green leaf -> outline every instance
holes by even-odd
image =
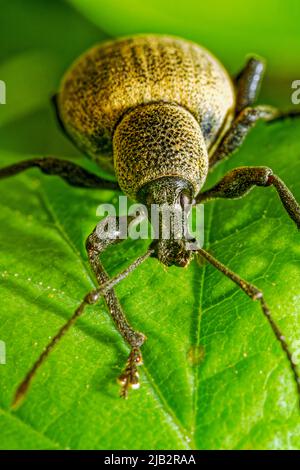
[[[117,202],[114,192],[74,189],[55,177],[42,176],[37,169],[0,182],[0,340],[6,342],[6,365],[0,363],[0,449],[298,449],[300,445],[300,427],[296,388],[288,362],[259,307],[211,267],[194,262],[186,269],[162,267],[156,260],[149,260],[116,288],[131,324],[149,337],[143,348],[144,365],[141,369],[142,386],[125,401],[119,400],[116,380],[127,358],[128,348],[116,331],[103,302],[91,307],[64,339],[38,373],[26,400],[16,412],[10,406],[15,389],[49,340],[71,315],[86,293],[95,285],[84,249],[85,239],[97,223],[96,210],[101,202]],[[26,158],[48,154],[77,157],[77,161],[92,170],[92,163],[84,159],[58,130],[48,102],[50,94],[57,89],[62,72],[81,51],[104,38],[105,34],[65,2],[53,1],[45,8],[41,2],[15,0],[2,6],[0,79],[7,81],[7,105],[0,108],[0,167]],[[231,268],[263,289],[274,316],[285,335],[295,356],[299,356],[299,303],[300,259],[299,234],[283,210],[273,189],[257,188],[243,200],[210,202],[205,209],[205,247]],[[274,99],[289,93],[291,77],[297,66],[299,31],[296,15],[291,8],[273,10],[271,27],[268,6],[260,5],[259,19],[253,6],[246,16],[225,6],[211,22],[207,5],[194,11],[178,1],[170,13],[168,2],[156,3],[126,2],[126,12],[120,10],[120,2],[102,2],[95,15],[92,1],[75,4],[94,22],[113,34],[152,30],[180,34],[206,44],[233,68],[240,66],[245,52],[256,51],[272,59],[273,70],[289,82]],[[262,124],[252,132],[241,150],[212,174],[208,182],[209,187],[229,169],[241,165],[270,165],[289,186],[300,201],[299,169],[300,162],[299,121],[294,120],[267,126]],[[120,271],[146,249],[147,242],[127,240],[104,255],[104,262],[111,276]],[[235,40],[243,31],[243,40]]]
[[[116,288],[130,322],[149,337],[143,348],[144,365],[141,369],[142,387],[131,393],[128,401],[118,399],[118,386],[115,381],[126,360],[128,349],[116,331],[103,303],[89,308],[84,316],[64,339],[37,375],[26,401],[15,413],[9,407],[15,388],[50,338],[72,313],[86,292],[94,286],[84,248],[84,241],[97,222],[96,209],[99,203],[115,200],[114,193],[71,188],[56,177],[41,176],[36,169],[1,182],[0,274],[1,278],[1,340],[6,341],[7,365],[1,365],[1,448],[142,449],[179,449],[300,448],[300,429],[296,387],[287,360],[257,304],[252,302],[229,281],[211,267],[193,262],[187,269],[162,267],[156,260],[149,260]],[[276,319],[295,354],[299,354],[299,307],[300,259],[299,234],[283,210],[273,189],[256,188],[245,200],[211,202],[205,208],[206,228],[205,247],[231,268],[263,289]],[[300,198],[300,186],[296,176],[300,170],[299,122],[294,120],[270,125],[261,125],[252,132],[243,148],[211,176],[210,184],[229,168],[245,164],[270,165]],[[147,243],[127,240],[104,255],[105,264],[111,275],[116,274],[145,249]],[[18,156],[1,151],[1,165],[17,160]]]

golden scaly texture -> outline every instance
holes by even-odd
[[[126,113],[142,104],[163,102],[177,104],[189,111],[200,126],[208,152],[212,146],[221,136],[231,123],[235,101],[234,89],[230,78],[220,63],[205,49],[189,41],[174,37],[155,35],[139,35],[99,44],[81,56],[69,70],[63,78],[58,99],[59,112],[67,132],[82,151],[100,163],[103,167],[113,169],[113,155],[112,140],[114,131]],[[182,135],[183,140],[191,137]],[[168,133],[173,132],[170,126]],[[184,115],[179,112],[178,117]],[[164,146],[162,141],[161,152]],[[119,168],[118,161],[115,166]],[[180,123],[176,123],[177,129]]]
[[[159,102],[138,106],[126,114],[117,127],[113,139],[113,149],[116,174],[121,189],[132,198],[136,198],[136,194],[142,186],[155,179],[167,176],[183,177],[193,185],[196,195],[206,178],[208,170],[208,156],[202,132],[197,122],[190,112],[175,104]]]

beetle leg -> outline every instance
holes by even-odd
[[[57,344],[74,324],[79,317],[83,314],[86,306],[96,304],[102,296],[131,273],[131,272],[153,254],[153,250],[148,250],[145,254],[137,259],[127,268],[122,272],[113,278],[108,280],[99,287],[91,291],[86,295],[81,303],[74,313],[62,327],[58,331],[45,348],[33,365],[17,389],[12,403],[12,407],[15,408],[19,406],[26,394],[37,371],[45,361],[54,348]]]
[[[236,90],[236,115],[245,108],[252,105],[256,100],[258,96],[265,69],[265,64],[263,60],[253,57],[251,57],[248,61],[244,67],[235,78]]]
[[[239,167],[227,173],[216,185],[204,192],[199,194],[196,199],[196,203],[203,203],[213,199],[222,198],[234,199],[244,197],[253,187],[258,186],[263,187],[274,186],[278,194],[285,209],[290,217],[300,230],[300,206],[291,192],[281,179],[278,176],[274,175],[271,169],[267,167]]]
[[[0,179],[15,175],[30,168],[37,167],[45,174],[59,176],[72,186],[88,188],[109,189],[120,189],[118,183],[106,180],[90,172],[78,165],[70,161],[52,157],[47,157],[43,158],[39,158],[24,160],[0,169]]]
[[[231,126],[221,140],[215,151],[210,158],[209,163],[209,168],[211,169],[222,160],[224,160],[240,148],[249,132],[255,125],[258,120],[263,120],[269,123],[289,118],[300,118],[300,110],[295,110],[283,112],[273,106],[265,105],[259,105],[255,107],[245,107],[235,118]]]
[[[263,105],[253,107],[246,107],[240,112],[233,122],[230,128],[224,136],[213,155],[211,157],[209,163],[210,168],[214,167],[216,164],[225,159],[235,152],[241,146],[250,130],[254,127],[258,120],[270,121],[281,116],[280,111],[271,106]]]
[[[115,323],[118,330],[127,343],[130,345],[131,349],[125,368],[119,379],[121,386],[121,396],[126,398],[130,387],[135,388],[139,388],[139,376],[136,367],[142,364],[142,357],[140,349],[146,338],[145,335],[134,330],[128,322],[117,297],[113,289],[104,293],[104,298],[110,313]],[[127,227],[127,221],[130,220],[125,217],[108,217],[100,222],[88,238],[86,246],[90,263],[100,287],[104,283],[108,282],[109,278],[98,256],[104,252],[109,245],[120,242],[123,237],[122,230],[122,224]]]
[[[287,357],[295,379],[297,386],[299,405],[300,407],[300,377],[295,363],[293,359],[293,356],[283,334],[282,333],[272,317],[270,310],[264,298],[263,292],[254,285],[246,281],[223,264],[206,251],[200,248],[197,253],[201,257],[208,261],[213,266],[236,284],[254,301],[258,300],[260,303],[262,311],[269,323],[275,336],[279,342]]]

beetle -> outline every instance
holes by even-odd
[[[283,113],[274,107],[265,105],[253,106],[258,94],[265,67],[264,60],[252,56],[238,75],[232,79],[218,60],[206,49],[188,40],[164,35],[138,35],[101,43],[84,53],[67,71],[62,80],[59,91],[53,98],[59,124],[64,132],[81,151],[116,176],[118,182],[112,182],[91,173],[71,161],[51,157],[26,160],[1,169],[0,178],[11,176],[36,166],[45,174],[59,176],[73,186],[89,188],[107,188],[120,190],[132,199],[148,206],[167,204],[171,208],[204,203],[217,198],[239,198],[245,195],[254,187],[274,186],[286,211],[300,229],[300,206],[282,180],[267,167],[239,167],[229,172],[213,187],[205,191],[201,191],[209,171],[239,148],[250,130],[259,120],[270,121],[287,117],[294,113]],[[89,260],[99,287],[88,293],[73,315],[54,337],[42,353],[16,391],[13,403],[16,407],[24,397],[36,372],[57,343],[82,313],[86,305],[94,304],[103,296],[118,330],[131,349],[123,372],[119,378],[122,396],[127,398],[128,390],[139,386],[138,366],[142,363],[141,347],[146,338],[143,333],[135,331],[128,322],[114,291],[113,287],[150,256],[155,257],[166,266],[186,267],[195,254],[204,259],[233,281],[253,300],[257,300],[275,335],[286,354],[295,379],[300,398],[300,378],[287,342],[272,317],[262,291],[237,275],[201,247],[196,250],[187,249],[188,234],[178,239],[172,231],[168,240],[160,236],[152,241],[147,252],[116,277],[110,279],[99,258],[108,246],[121,241],[120,233],[121,217],[117,217],[115,228],[110,230],[108,238],[103,236],[107,220],[101,221],[87,239],[86,246]]]

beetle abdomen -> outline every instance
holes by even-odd
[[[176,103],[190,111],[201,127],[207,148],[213,143],[231,115],[234,104],[234,94],[231,81],[226,71],[210,53],[196,44],[179,38],[155,35],[131,37],[104,43],[96,46],[80,57],[66,74],[62,82],[58,100],[59,113],[67,131],[80,148],[90,156],[101,161],[101,156],[106,156],[107,163],[112,163],[112,134],[121,118],[128,110],[144,103],[161,102]]]

